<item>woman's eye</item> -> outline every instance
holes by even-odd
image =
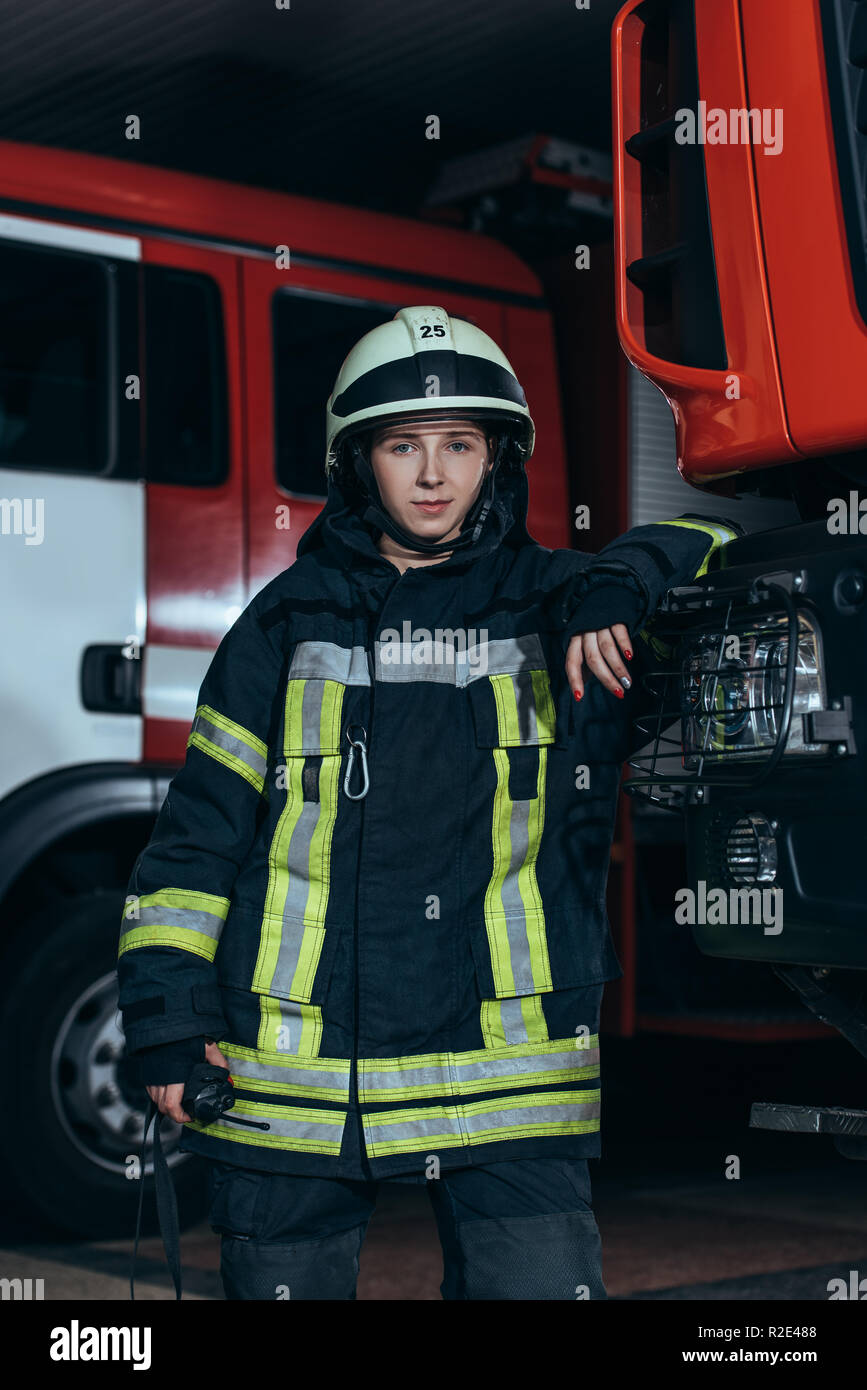
[[[452,441],[452,444],[448,447],[452,447],[456,445],[463,451],[465,451],[468,449],[468,445],[462,441]]]
[[[407,443],[402,443],[394,447],[394,452],[398,452],[399,450],[408,449],[413,447]]]

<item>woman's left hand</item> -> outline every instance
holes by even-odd
[[[570,686],[576,699],[581,699],[584,692],[583,666],[584,662],[603,684],[618,697],[623,698],[625,689],[629,689],[632,683],[623,659],[632,659],[632,645],[628,630],[624,624],[620,623],[611,627],[579,634],[572,638],[568,646],[565,667]]]

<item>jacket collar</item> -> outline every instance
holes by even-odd
[[[351,505],[336,479],[329,480],[326,505],[298,542],[297,556],[324,551],[346,570],[387,572],[394,567],[376,548],[380,532],[369,525]],[[450,574],[461,573],[502,546],[513,550],[533,542],[526,528],[528,489],[526,471],[522,469],[498,479],[494,502],[486,519],[480,536],[475,544],[431,565],[420,567],[433,576],[446,572]]]

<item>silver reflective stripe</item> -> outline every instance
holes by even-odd
[[[541,640],[538,634],[482,642],[466,647],[460,639],[453,641],[454,629],[435,629],[430,633],[431,640],[418,640],[414,642],[375,642],[375,667],[377,680],[390,683],[435,682],[449,684],[462,688],[475,680],[494,674],[509,674],[547,669]],[[437,632],[442,633],[442,640],[437,640]]]
[[[284,989],[287,994],[292,991],[305,941],[305,932],[322,929],[319,923],[305,921],[311,890],[311,846],[323,809],[323,802],[302,802],[288,846],[284,846],[286,877],[286,888],[277,961],[273,976],[272,989],[275,994]]]
[[[302,1088],[315,1099],[316,1092],[326,1090],[339,1093],[334,1099],[346,1099],[347,1103],[349,1096],[350,1064],[347,1059],[345,1068],[335,1069],[327,1064],[321,1067],[311,1065],[311,1058],[279,1064],[269,1064],[253,1058],[238,1055],[238,1049],[227,1047],[223,1050],[230,1063],[230,1074],[235,1078],[252,1082],[263,1081],[276,1090],[286,1087]],[[256,1089],[255,1084],[247,1089]]]
[[[214,723],[200,712],[196,714],[190,734],[200,733],[212,743],[248,767],[259,779],[264,780],[267,767],[266,758],[251,748],[249,744],[227,732]]]
[[[377,641],[375,645],[375,661],[376,677],[378,681],[392,683],[434,682],[455,685],[465,684],[459,677],[459,672],[465,660],[465,654],[455,645],[444,642],[393,643]]]
[[[533,994],[539,990],[534,978],[527,929],[525,906],[521,893],[520,874],[527,860],[529,848],[529,823],[530,803],[524,800],[512,802],[510,812],[510,860],[500,891],[504,917],[498,917],[497,925],[500,931],[504,931],[508,941],[511,970],[514,981],[514,989],[517,994]]]
[[[296,646],[287,676],[291,679],[331,679],[346,685],[370,685],[366,649],[361,646],[346,648],[330,642],[302,641]]]
[[[259,1145],[273,1145],[279,1140],[326,1146],[339,1152],[345,1124],[345,1112],[317,1112],[286,1106],[270,1106],[237,1102],[233,1109],[240,1115],[269,1123],[270,1128],[267,1132],[254,1129],[245,1129],[226,1121],[221,1117],[206,1126],[195,1123],[191,1126],[207,1133],[219,1133],[221,1137]],[[283,1147],[292,1147],[284,1142]]]
[[[488,1101],[454,1107],[431,1107],[429,1113],[418,1111],[408,1113],[400,1111],[363,1116],[365,1139],[372,1153],[379,1145],[384,1153],[394,1145],[408,1146],[429,1141],[451,1139],[472,1144],[475,1136],[515,1127],[526,1131],[555,1127],[567,1133],[571,1127],[598,1119],[601,1113],[600,1100],[553,1098],[540,1105],[528,1105],[524,1096],[495,1109]],[[579,1096],[587,1093],[575,1092]]]
[[[284,911],[282,922],[281,936],[277,963],[273,978],[273,992],[277,992],[278,988],[282,988],[287,995],[292,992],[292,987],[299,964],[305,931],[309,929],[303,920],[294,918]],[[305,882],[299,881],[290,861],[290,879],[287,894],[287,904],[290,898],[306,897],[309,885]]]
[[[260,996],[260,1013],[263,1017],[264,1034],[260,1027],[258,1046],[266,1051],[287,1054],[300,1054],[306,1038],[303,1055],[307,1058],[318,1056],[318,1042],[321,1035],[321,1007],[270,996]]]
[[[359,1060],[359,1095],[362,1100],[388,1099],[381,1093],[404,1088],[416,1092],[429,1087],[432,1094],[447,1095],[488,1088],[494,1089],[513,1079],[516,1084],[525,1084],[524,1078],[530,1074],[536,1082],[540,1073],[549,1073],[552,1084],[563,1080],[563,1071],[599,1066],[599,1047],[577,1049],[574,1045],[570,1049],[527,1056],[496,1055],[493,1049],[489,1057],[471,1062],[461,1062],[458,1057],[446,1058],[440,1063],[391,1070],[377,1069],[376,1061]],[[502,1000],[503,1013],[515,1011],[526,1032],[520,1007],[520,999]]]
[[[569,1102],[539,1106],[521,1106],[508,1110],[472,1113],[464,1113],[463,1121],[467,1131],[471,1134],[490,1129],[515,1125],[528,1128],[552,1124],[565,1125],[579,1120],[584,1121],[600,1117],[601,1111],[601,1101]]]
[[[302,745],[305,750],[314,750],[318,752],[321,748],[321,731],[322,705],[325,687],[322,681],[307,679],[304,685],[302,699]]]
[[[539,730],[535,691],[533,685],[532,677],[529,671],[518,673],[501,673],[510,675],[513,688],[518,727],[517,736],[521,745],[536,745],[549,741],[551,734],[545,729]]]
[[[463,1132],[457,1110],[444,1111],[432,1106],[430,1116],[418,1116],[411,1120],[405,1120],[401,1123],[375,1123],[370,1115],[364,1117],[365,1140],[370,1144],[437,1138],[450,1133],[462,1139]]]
[[[507,1044],[518,1044],[530,1042],[527,1026],[524,1017],[520,997],[501,999],[500,1004],[500,1019],[503,1031]]]
[[[470,682],[483,676],[498,674],[511,674],[523,671],[546,670],[547,666],[540,637],[534,633],[508,639],[493,639],[479,647],[470,648],[467,654],[468,664],[466,681]],[[480,657],[483,645],[485,650],[484,659]]]
[[[224,925],[224,918],[201,910],[155,906],[140,907],[135,921],[136,926],[174,926],[198,932],[214,940],[219,941]]]
[[[303,802],[288,848],[286,865],[288,877],[283,915],[284,921],[284,946],[287,938],[303,932],[305,924],[303,920],[306,912],[310,888],[310,852],[312,840],[321,814],[322,802]],[[289,957],[284,957],[282,947],[278,972],[288,964]],[[290,956],[297,965],[297,952],[292,948]],[[294,975],[294,967],[288,978],[292,979]],[[300,934],[297,942],[300,947]]]

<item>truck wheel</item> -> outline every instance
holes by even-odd
[[[148,1097],[133,1079],[131,1062],[125,1057],[117,1001],[116,952],[125,891],[100,891],[61,899],[29,922],[3,961],[3,1002],[0,1014],[0,1043],[6,1063],[0,1139],[0,1163],[33,1212],[69,1233],[90,1238],[133,1237],[140,1182],[127,1177],[131,1155],[139,1156]],[[177,1195],[182,1224],[203,1218],[207,1205],[204,1166],[195,1156],[176,1152],[181,1127],[164,1118],[160,1134]],[[143,1229],[156,1230],[150,1145],[146,1153]]]

